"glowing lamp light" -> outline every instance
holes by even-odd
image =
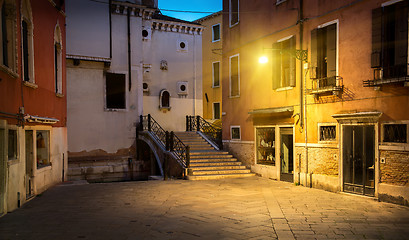
[[[264,64],[268,62],[268,58],[265,56],[263,56],[259,58],[259,63]]]

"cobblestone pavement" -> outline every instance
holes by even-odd
[[[370,198],[323,191],[257,177],[249,178],[200,181],[186,181],[182,180],[88,184],[64,184],[54,187],[29,202],[19,209],[0,218],[0,239],[278,239],[409,239],[409,207],[374,201]]]

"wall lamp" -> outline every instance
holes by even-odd
[[[291,49],[283,49],[267,48],[263,48],[263,50],[269,50],[276,51],[280,51],[280,54],[289,54],[297,59],[302,61],[307,62],[308,58],[308,52],[307,50]],[[259,58],[259,63],[260,63],[264,64],[268,62],[268,58],[265,56],[263,56]]]

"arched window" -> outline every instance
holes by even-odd
[[[33,38],[33,26],[31,6],[29,0],[23,0],[21,3],[21,21],[22,55],[22,76],[24,81],[34,83],[34,61]]]
[[[0,25],[1,29],[0,40],[1,44],[0,51],[1,56],[0,59],[1,66],[5,67],[10,71],[14,73],[18,72],[17,71],[16,66],[16,36],[15,32],[16,24],[16,10],[15,1],[9,0],[0,0],[0,19],[1,23]]]
[[[170,109],[170,94],[167,90],[163,89],[165,90],[161,90],[160,95],[160,104],[159,108],[162,109],[162,108],[169,109]]]
[[[54,69],[55,89],[55,93],[61,95],[63,94],[62,87],[62,43],[61,30],[58,24],[57,24],[55,28],[54,35]]]

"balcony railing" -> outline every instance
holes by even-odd
[[[208,122],[200,116],[186,116],[186,131],[200,131],[208,137],[213,143],[217,145],[220,150],[223,148],[222,139],[222,129],[214,126]]]
[[[363,80],[363,86],[366,87],[379,87],[382,85],[390,84],[403,83],[404,86],[409,86],[409,77],[406,70],[407,65],[398,65],[396,66],[392,66],[384,68],[375,68],[373,74],[373,79],[365,80]]]
[[[138,129],[140,131],[148,131],[152,133],[152,134],[165,149],[173,154],[181,165],[185,168],[189,168],[190,162],[190,151],[189,146],[187,146],[175,135],[173,131],[169,132],[164,130],[157,121],[152,118],[150,114],[144,116],[140,115],[140,121]]]
[[[339,76],[333,76],[331,77],[327,77],[323,78],[315,79],[312,80],[312,88],[307,91],[311,94],[319,95],[320,94],[326,94],[339,95],[343,90],[343,78]]]

